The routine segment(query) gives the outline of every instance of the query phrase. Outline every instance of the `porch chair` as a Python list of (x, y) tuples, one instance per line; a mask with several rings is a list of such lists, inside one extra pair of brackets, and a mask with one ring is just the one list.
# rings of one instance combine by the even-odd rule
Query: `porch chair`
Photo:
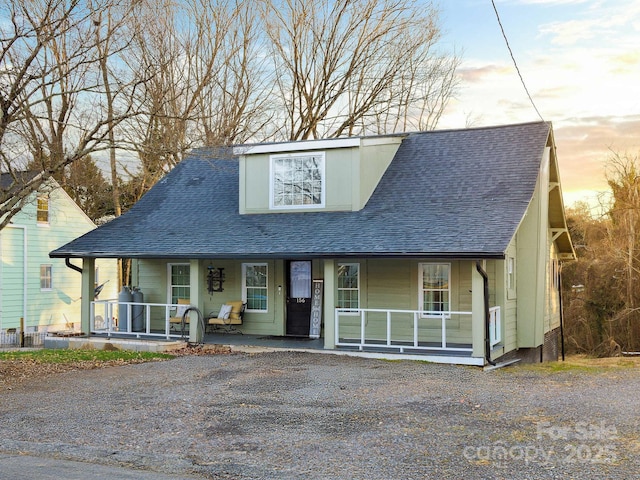
[(178, 307), (176, 307), (176, 313), (174, 317), (170, 317), (169, 321), (170, 323), (170, 331), (174, 331), (178, 330), (183, 336), (185, 333), (186, 327), (189, 323), (189, 316), (184, 317), (184, 314), (189, 307), (190, 303), (189, 299), (178, 299)]
[(206, 320), (206, 327), (214, 330), (222, 329), (229, 333), (237, 333), (242, 334), (242, 332), (235, 327), (242, 324), (246, 304), (241, 301), (230, 301), (223, 305), (217, 314), (211, 314)]

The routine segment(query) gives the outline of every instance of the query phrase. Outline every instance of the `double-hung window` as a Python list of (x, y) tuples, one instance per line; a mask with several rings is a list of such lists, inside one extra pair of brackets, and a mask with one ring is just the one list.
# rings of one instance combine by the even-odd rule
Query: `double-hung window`
[(179, 299), (190, 299), (190, 264), (169, 264), (169, 300), (171, 304), (177, 304)]
[(37, 225), (49, 225), (49, 197), (44, 195), (37, 197)]
[(246, 303), (246, 310), (256, 312), (267, 312), (268, 308), (268, 265), (265, 263), (244, 263), (242, 266), (243, 292), (243, 299)]
[(323, 152), (313, 153), (277, 155), (271, 156), (270, 179), (270, 208), (275, 209), (302, 208), (320, 208), (325, 206), (325, 156)]
[(359, 309), (360, 285), (359, 277), (360, 269), (358, 263), (339, 263), (337, 271), (337, 287), (338, 295), (337, 304), (339, 308), (346, 309)]
[(424, 316), (435, 316), (439, 317), (438, 312), (450, 312), (450, 272), (450, 264), (444, 263), (421, 263), (419, 266), (419, 280), (420, 284), (419, 297), (419, 304)]
[(44, 291), (52, 289), (52, 265), (48, 264), (41, 264), (40, 267), (40, 289)]

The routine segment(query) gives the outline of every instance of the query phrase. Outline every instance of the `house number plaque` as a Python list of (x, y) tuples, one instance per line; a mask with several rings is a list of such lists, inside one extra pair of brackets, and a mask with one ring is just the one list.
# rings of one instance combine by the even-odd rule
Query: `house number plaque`
[(319, 338), (320, 336), (322, 313), (323, 280), (313, 280), (312, 290), (310, 328), (309, 337), (312, 338)]

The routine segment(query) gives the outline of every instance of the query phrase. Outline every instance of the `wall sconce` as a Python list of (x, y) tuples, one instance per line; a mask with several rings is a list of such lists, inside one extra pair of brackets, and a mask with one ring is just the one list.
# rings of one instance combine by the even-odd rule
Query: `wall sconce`
[(224, 268), (214, 267), (210, 264), (207, 268), (208, 269), (207, 278), (207, 290), (209, 294), (216, 292), (223, 292), (223, 282), (225, 278), (224, 272)]

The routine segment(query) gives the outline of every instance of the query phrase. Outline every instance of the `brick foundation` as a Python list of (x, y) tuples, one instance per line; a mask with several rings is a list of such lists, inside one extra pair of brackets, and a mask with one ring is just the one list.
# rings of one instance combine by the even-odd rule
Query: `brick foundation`
[(552, 361), (558, 361), (561, 349), (561, 344), (560, 327), (546, 333), (544, 337), (543, 345), (533, 348), (523, 348), (511, 351), (495, 360), (496, 361), (503, 362), (518, 359), (523, 363), (536, 363)]

